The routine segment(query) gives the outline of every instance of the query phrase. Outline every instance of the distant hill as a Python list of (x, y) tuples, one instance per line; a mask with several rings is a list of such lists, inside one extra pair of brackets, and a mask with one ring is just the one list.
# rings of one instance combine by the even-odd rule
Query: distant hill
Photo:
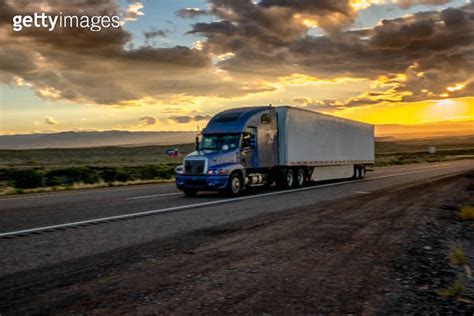
[(194, 143), (196, 132), (140, 132), (118, 131), (86, 132), (72, 132), (48, 133), (40, 134), (6, 135), (0, 136), (0, 149), (30, 149), (53, 148), (75, 148), (92, 147), (115, 146), (134, 146), (157, 145), (164, 145)]
[(386, 138), (392, 140), (424, 139), (433, 138), (444, 138), (464, 136), (474, 136), (474, 121), (461, 121), (457, 122), (451, 121), (439, 122), (410, 125), (384, 124), (375, 126), (375, 133), (378, 138)]
[[(119, 131), (84, 132), (75, 132), (71, 131), (67, 132), (38, 134), (8, 135), (0, 136), (0, 149), (31, 149), (54, 148), (76, 148), (93, 147), (116, 146), (130, 146), (134, 147), (138, 146), (161, 145), (184, 144), (194, 143), (196, 131), (176, 132), (141, 132)], [(460, 122), (440, 122), (412, 125), (399, 125), (395, 124), (379, 125), (375, 125), (375, 132), (377, 140), (393, 142), (414, 140), (419, 141), (427, 141), (435, 139), (442, 143), (465, 143), (471, 141), (474, 134), (474, 121), (462, 121)]]

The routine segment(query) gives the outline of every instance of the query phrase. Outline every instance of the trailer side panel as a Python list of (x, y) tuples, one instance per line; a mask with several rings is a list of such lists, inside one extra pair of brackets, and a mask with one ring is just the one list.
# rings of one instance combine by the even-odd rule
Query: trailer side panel
[(373, 163), (374, 159), (374, 131), (372, 125), (327, 115), (302, 109), (287, 107), (281, 107), (278, 112), (279, 118), (283, 118), (279, 124), (279, 140), (280, 150), (283, 151), (280, 155), (280, 164), (289, 166), (294, 165), (319, 166), (324, 165), (361, 164)]

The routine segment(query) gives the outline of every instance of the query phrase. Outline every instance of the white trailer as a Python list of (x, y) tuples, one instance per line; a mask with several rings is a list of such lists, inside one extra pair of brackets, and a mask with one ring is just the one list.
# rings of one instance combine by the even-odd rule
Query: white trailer
[(286, 106), (281, 106), (276, 108), (278, 127), (278, 157), (279, 165), (294, 168), (298, 166), (305, 167), (310, 180), (315, 181), (352, 177), (363, 178), (365, 174), (365, 165), (374, 163), (374, 129), (372, 125), (298, 108)]

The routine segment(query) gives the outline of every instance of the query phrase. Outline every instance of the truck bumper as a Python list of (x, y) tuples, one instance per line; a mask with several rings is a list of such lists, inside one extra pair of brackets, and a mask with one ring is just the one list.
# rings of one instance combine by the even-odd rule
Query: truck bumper
[(188, 175), (176, 175), (176, 187), (181, 190), (211, 191), (223, 191), (227, 186), (229, 176), (225, 175), (194, 176)]

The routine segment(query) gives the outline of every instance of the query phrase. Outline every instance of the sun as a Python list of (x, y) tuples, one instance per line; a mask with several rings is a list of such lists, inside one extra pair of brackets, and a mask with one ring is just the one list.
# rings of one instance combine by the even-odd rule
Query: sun
[(444, 107), (449, 107), (455, 104), (456, 103), (452, 100), (448, 99), (444, 99), (442, 100), (441, 100), (437, 102), (436, 103), (437, 106)]

